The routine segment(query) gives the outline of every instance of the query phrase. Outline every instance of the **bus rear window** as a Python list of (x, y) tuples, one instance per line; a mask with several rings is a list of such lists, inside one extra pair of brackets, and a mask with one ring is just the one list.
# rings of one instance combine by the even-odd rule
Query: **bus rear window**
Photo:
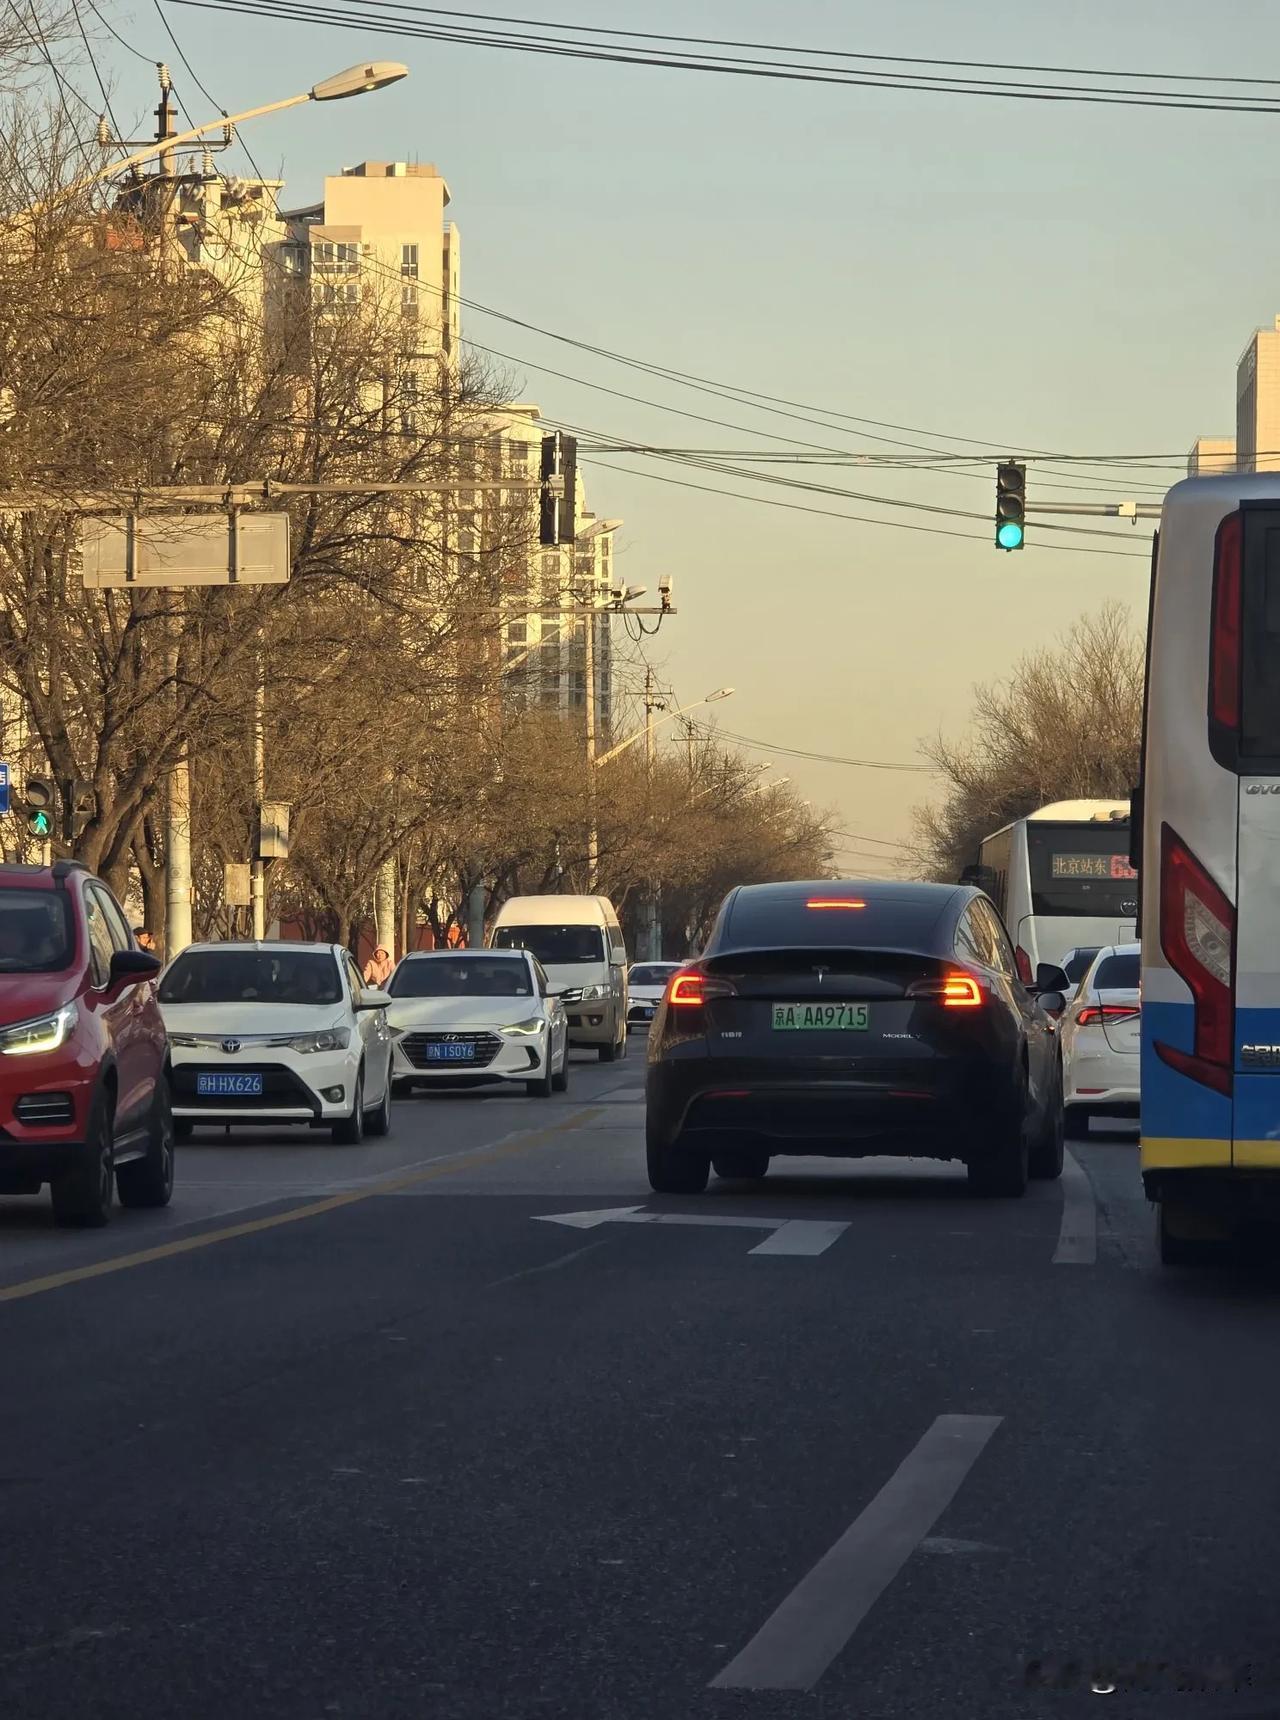
[(1280, 514), (1273, 509), (1261, 510), (1247, 509), (1245, 515), (1244, 578), (1241, 656), (1241, 713), (1240, 754), (1242, 758), (1272, 760), (1280, 769)]
[(1135, 915), (1137, 880), (1129, 861), (1129, 824), (1127, 820), (1096, 824), (1055, 824), (1030, 821), (1026, 824), (1033, 914), (1063, 914), (1126, 918)]

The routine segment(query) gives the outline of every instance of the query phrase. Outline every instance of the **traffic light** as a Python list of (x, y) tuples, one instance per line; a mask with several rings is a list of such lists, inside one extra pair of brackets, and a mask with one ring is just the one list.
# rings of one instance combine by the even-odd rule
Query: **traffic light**
[(96, 795), (91, 783), (82, 779), (63, 779), (62, 785), (64, 810), (64, 840), (74, 842), (88, 825), (96, 811)]
[(23, 796), (27, 826), (31, 834), (41, 842), (51, 839), (54, 832), (55, 787), (51, 780), (39, 777), (29, 777), (25, 779)]
[(998, 547), (1008, 551), (1023, 548), (1025, 539), (1026, 489), (1026, 464), (1010, 461), (997, 467), (997, 481), (995, 529), (995, 541)]
[(539, 543), (546, 548), (573, 542), (575, 535), (576, 438), (558, 431), (542, 437)]

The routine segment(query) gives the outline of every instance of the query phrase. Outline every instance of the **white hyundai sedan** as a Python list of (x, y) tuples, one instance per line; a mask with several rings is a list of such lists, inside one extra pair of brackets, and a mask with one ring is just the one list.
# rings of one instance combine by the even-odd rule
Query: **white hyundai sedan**
[(390, 1127), (391, 1049), (386, 993), (364, 987), (350, 953), (341, 945), (226, 943), (190, 945), (163, 972), (158, 995), (171, 1049), (173, 1115), (178, 1138), (187, 1138), (198, 1123), (267, 1126), (298, 1123), (329, 1127), (336, 1142), (357, 1145), (366, 1134), (385, 1135)]
[(1140, 1088), (1140, 944), (1132, 943), (1101, 948), (1062, 1018), (1059, 1030), (1063, 1062), (1064, 1098), (1068, 1122), (1086, 1126), (1090, 1116), (1138, 1118)]
[(558, 996), (551, 993), (545, 973), (537, 959), (524, 949), (425, 952), (406, 955), (387, 984), (391, 1000), (388, 1016), (393, 1046), (393, 1082), (398, 1094), (417, 1086), (523, 1083), (529, 1096), (544, 1097), (567, 1088), (569, 1060), (567, 1016)]

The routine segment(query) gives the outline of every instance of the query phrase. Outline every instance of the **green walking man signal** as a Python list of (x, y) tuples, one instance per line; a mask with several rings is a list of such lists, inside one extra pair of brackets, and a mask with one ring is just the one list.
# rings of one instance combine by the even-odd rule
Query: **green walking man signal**
[(39, 777), (27, 777), (24, 782), (23, 797), (27, 827), (33, 836), (42, 841), (50, 839), (54, 833), (55, 805), (55, 787), (51, 780)]
[(997, 481), (995, 525), (995, 541), (997, 546), (1007, 551), (1021, 549), (1025, 542), (1026, 491), (1026, 465), (1012, 460), (997, 467)]

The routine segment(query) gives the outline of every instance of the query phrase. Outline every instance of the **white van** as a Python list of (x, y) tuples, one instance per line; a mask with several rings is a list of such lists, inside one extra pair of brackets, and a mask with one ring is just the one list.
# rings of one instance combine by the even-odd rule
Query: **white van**
[(489, 939), (491, 948), (524, 948), (534, 955), (546, 971), (551, 987), (559, 993), (567, 1010), (570, 1044), (596, 1048), (601, 1061), (609, 1062), (625, 1054), (627, 1043), (627, 956), (620, 924), (612, 903), (603, 896), (547, 895), (510, 898), (500, 909)]

